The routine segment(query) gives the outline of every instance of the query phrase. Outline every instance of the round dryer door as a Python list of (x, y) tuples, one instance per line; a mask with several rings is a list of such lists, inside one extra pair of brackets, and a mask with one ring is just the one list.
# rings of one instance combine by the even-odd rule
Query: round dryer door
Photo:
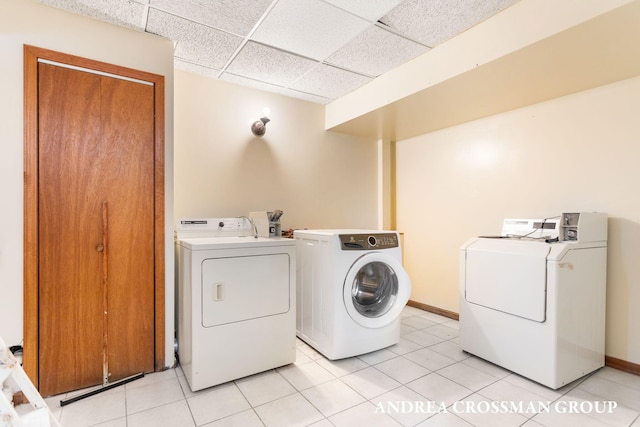
[(352, 319), (362, 326), (373, 328), (383, 327), (394, 321), (400, 314), (409, 299), (411, 288), (410, 280), (403, 267), (397, 259), (383, 253), (375, 252), (364, 255), (356, 260), (350, 269), (345, 279), (344, 288), (344, 301), (347, 311)]

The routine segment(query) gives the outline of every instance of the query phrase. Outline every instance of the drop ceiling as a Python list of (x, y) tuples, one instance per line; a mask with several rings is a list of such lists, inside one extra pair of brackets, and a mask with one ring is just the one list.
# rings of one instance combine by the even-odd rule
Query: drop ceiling
[(125, 27), (158, 35), (173, 40), (175, 68), (242, 85), (322, 104), (326, 104), (364, 85), (384, 73), (422, 54), (506, 8), (519, 0), (175, 0), (40, 0), (44, 4)]

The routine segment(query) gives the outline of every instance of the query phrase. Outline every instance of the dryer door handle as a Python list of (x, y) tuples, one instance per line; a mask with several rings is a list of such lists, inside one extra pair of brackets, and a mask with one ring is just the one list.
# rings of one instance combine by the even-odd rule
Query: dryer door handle
[(213, 300), (216, 301), (220, 301), (224, 300), (224, 283), (220, 282), (218, 283), (213, 284)]

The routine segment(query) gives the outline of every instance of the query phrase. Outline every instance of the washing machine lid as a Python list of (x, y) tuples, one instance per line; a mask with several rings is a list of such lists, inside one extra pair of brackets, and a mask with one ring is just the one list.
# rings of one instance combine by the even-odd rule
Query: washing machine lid
[(411, 290), (411, 282), (406, 272), (400, 262), (396, 257), (380, 252), (368, 252), (353, 263), (346, 276), (343, 287), (343, 297), (345, 307), (349, 315), (354, 321), (362, 326), (370, 328), (381, 328), (395, 321), (400, 315), (409, 298)]
[(503, 239), (486, 239), (480, 238), (466, 247), (464, 276), (465, 286), (465, 298), (468, 302), (538, 322), (544, 322), (546, 318), (547, 259), (552, 246), (543, 242)]
[(193, 251), (200, 251), (221, 250), (236, 249), (259, 248), (283, 246), (295, 246), (295, 242), (293, 239), (273, 237), (273, 238), (246, 236), (238, 236), (236, 237), (217, 237), (187, 238), (178, 240), (178, 244)]

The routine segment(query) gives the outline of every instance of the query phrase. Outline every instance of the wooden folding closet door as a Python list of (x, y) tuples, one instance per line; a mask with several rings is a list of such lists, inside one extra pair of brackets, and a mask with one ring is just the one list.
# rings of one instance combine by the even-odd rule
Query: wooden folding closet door
[(155, 243), (154, 226), (154, 85), (41, 62), (38, 66), (38, 184), (39, 334), (39, 387), (42, 395), (54, 394), (120, 379), (136, 373), (154, 371), (154, 260)]

